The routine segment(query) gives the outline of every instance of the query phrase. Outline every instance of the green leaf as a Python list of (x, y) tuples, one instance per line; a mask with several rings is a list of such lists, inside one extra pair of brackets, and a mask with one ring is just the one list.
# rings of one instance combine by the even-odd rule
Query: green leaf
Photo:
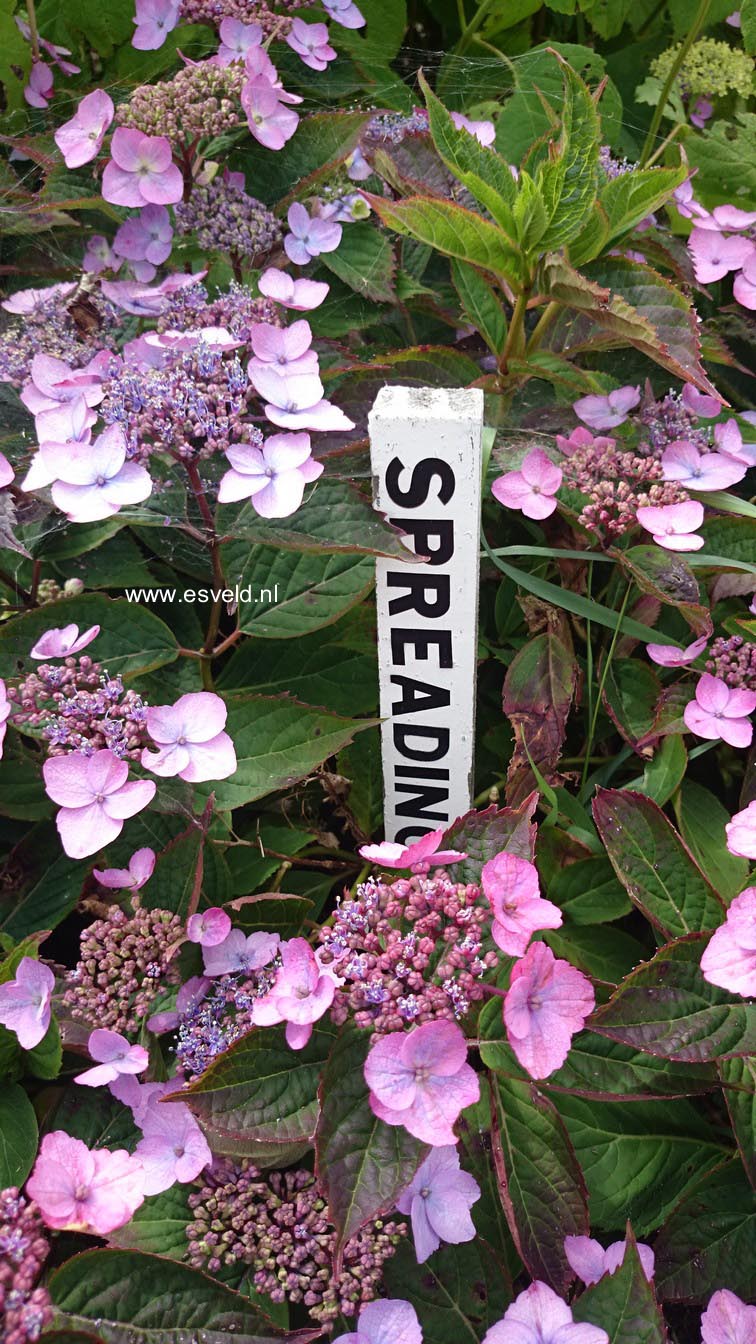
[(197, 867), (203, 868), (204, 858), (204, 836), (199, 827), (194, 827), (177, 835), (159, 854), (153, 874), (144, 895), (143, 903), (147, 909), (165, 909), (186, 918), (194, 889)]
[(565, 59), (554, 52), (563, 74), (564, 92), (561, 114), (561, 134), (554, 154), (540, 166), (537, 182), (548, 212), (549, 224), (539, 242), (542, 250), (556, 249), (569, 243), (579, 235), (596, 199), (598, 187), (598, 157), (601, 140), (601, 126), (596, 104), (587, 86)]
[(613, 242), (632, 230), (644, 218), (655, 211), (670, 198), (673, 192), (685, 179), (688, 171), (686, 165), (675, 168), (658, 167), (632, 170), (608, 181), (601, 189), (599, 195), (600, 206), (608, 226), (598, 245), (584, 242), (582, 236), (577, 238), (570, 250), (570, 259), (574, 265), (582, 265), (596, 257)]
[(495, 1103), (493, 1138), (494, 1155), (504, 1208), (516, 1247), (532, 1278), (546, 1282), (558, 1292), (565, 1292), (573, 1277), (564, 1250), (564, 1236), (569, 1235), (586, 1235), (588, 1230), (587, 1194), (578, 1162), (558, 1111), (532, 1082), (494, 1075), (490, 1081)]
[(505, 850), (533, 862), (536, 831), (532, 818), (538, 802), (538, 795), (534, 791), (517, 807), (498, 808), (494, 803), (482, 811), (473, 810), (455, 821), (446, 833), (444, 842), (446, 846), (464, 853), (468, 856), (453, 867), (456, 880), (466, 883), (479, 883), (483, 864)]
[(2, 91), (4, 104), (9, 111), (24, 108), (23, 90), (28, 78), (32, 62), (31, 45), (24, 39), (15, 22), (12, 13), (14, 7), (11, 3), (10, 12), (0, 12), (0, 87)]
[(629, 791), (599, 789), (593, 805), (594, 819), (616, 873), (633, 901), (653, 924), (669, 937), (680, 937), (692, 932), (711, 930), (722, 922), (724, 907), (719, 897), (698, 867), (686, 846), (657, 805), (643, 795)]
[(512, 1298), (500, 1262), (480, 1237), (471, 1242), (442, 1247), (422, 1265), (417, 1264), (414, 1248), (406, 1243), (400, 1245), (396, 1256), (387, 1262), (384, 1271), (384, 1288), (388, 1296), (410, 1301), (422, 1323), (424, 1344), (480, 1344), (491, 1325), (500, 1320)]
[[(496, 145), (514, 164), (519, 164), (530, 149), (544, 142), (561, 112), (563, 93), (562, 73), (554, 57), (555, 50), (590, 84), (596, 84), (605, 76), (606, 64), (603, 57), (587, 46), (553, 41), (546, 45), (519, 54), (514, 65), (516, 88), (497, 119)], [(600, 105), (604, 142), (614, 145), (621, 131), (622, 107), (616, 88), (609, 80)]]
[(253, 183), (256, 197), (269, 205), (290, 203), (301, 191), (305, 179), (325, 168), (342, 164), (356, 146), (370, 113), (338, 109), (312, 113), (302, 119), (296, 133), (276, 155), (247, 135), (233, 156), (235, 165), (244, 169), (248, 182)]
[(358, 222), (350, 225), (344, 232), (342, 241), (336, 251), (322, 254), (321, 262), (351, 288), (361, 295), (380, 302), (396, 302), (395, 287), (396, 261), (391, 243), (388, 237), (369, 222)]
[(745, 50), (750, 53), (756, 52), (756, 0), (744, 0), (740, 7), (741, 23), (741, 31)]
[(730, 819), (730, 813), (714, 793), (695, 781), (684, 780), (676, 805), (676, 814), (682, 835), (692, 854), (711, 884), (727, 903), (745, 887), (749, 869), (749, 861), (732, 854), (727, 850), (725, 826)]
[(744, 1167), (752, 1186), (756, 1189), (756, 1058), (733, 1058), (720, 1061), (718, 1067), (729, 1115)]
[(62, 1046), (59, 1026), (57, 1020), (53, 1017), (43, 1040), (36, 1046), (30, 1050), (24, 1052), (23, 1059), (25, 1071), (42, 1080), (52, 1080), (58, 1077), (62, 1063)]
[(235, 1043), (212, 1063), (206, 1071), (180, 1092), (180, 1100), (185, 1101), (201, 1123), (215, 1152), (233, 1156), (253, 1156), (258, 1165), (287, 1165), (294, 1150), (297, 1156), (311, 1146), (319, 1113), (318, 1088), (321, 1072), (335, 1040), (335, 1029), (321, 1022), (303, 1050), (294, 1051), (287, 1045), (283, 1027), (254, 1030)]
[(578, 667), (574, 654), (555, 632), (535, 635), (519, 650), (508, 667), (504, 683), (502, 705), (514, 731), (515, 745), (507, 773), (507, 798), (510, 803), (520, 802), (537, 784), (532, 768), (536, 766), (548, 783), (556, 782), (555, 773), (566, 733), (566, 723), (578, 683)]
[(228, 715), (227, 729), (234, 742), (237, 759), (237, 771), (229, 779), (198, 787), (201, 796), (215, 795), (217, 807), (222, 810), (235, 808), (295, 783), (317, 769), (327, 758), (341, 749), (359, 732), (371, 726), (374, 721), (343, 718), (284, 697), (271, 698), (240, 693), (227, 695)]
[(45, 823), (31, 829), (12, 852), (18, 884), (11, 898), (0, 896), (0, 928), (14, 938), (18, 939), (40, 930), (53, 929), (73, 910), (80, 896), (85, 875), (81, 864), (68, 858), (62, 852), (59, 838), (53, 824)]
[(38, 1139), (37, 1122), (34, 1109), (25, 1091), (18, 1084), (6, 1082), (0, 1090), (0, 1189), (23, 1186), (33, 1166), (37, 1150)]
[(686, 151), (692, 169), (697, 169), (696, 182), (696, 193), (709, 209), (719, 204), (735, 202), (741, 209), (752, 210), (756, 207), (756, 113), (737, 110), (732, 116), (716, 120), (706, 134), (691, 136), (686, 142)]
[(328, 477), (319, 482), (295, 515), (285, 519), (264, 519), (250, 504), (220, 506), (216, 522), (220, 531), (235, 539), (293, 551), (310, 551), (320, 555), (326, 552), (386, 556), (411, 562), (413, 554), (402, 541), (400, 532), (386, 522), (384, 515), (373, 508), (369, 495), (352, 483)]
[(240, 589), (239, 620), (243, 632), (271, 639), (292, 639), (308, 634), (337, 620), (366, 596), (374, 583), (374, 561), (366, 556), (290, 551), (262, 545), (250, 546), (242, 541), (223, 545), (221, 551), (229, 582)]
[(339, 1249), (368, 1222), (395, 1209), (398, 1198), (411, 1181), (429, 1149), (401, 1127), (389, 1126), (374, 1115), (369, 1104), (369, 1091), (364, 1080), (364, 1066), (371, 1040), (369, 1033), (350, 1027), (336, 1040), (323, 1072), (321, 1084), (321, 1111), (315, 1135), (316, 1168), (321, 1189), (327, 1198), (331, 1220), (337, 1228)]
[(607, 1274), (581, 1294), (573, 1308), (573, 1316), (576, 1321), (597, 1325), (608, 1333), (610, 1344), (667, 1344), (667, 1333), (663, 1318), (651, 1284), (647, 1280), (632, 1233), (628, 1235), (623, 1263), (614, 1273)]
[(306, 1344), (317, 1337), (320, 1330), (313, 1329), (288, 1333), (277, 1327), (250, 1301), (197, 1270), (165, 1258), (128, 1250), (96, 1249), (74, 1256), (53, 1273), (49, 1284), (57, 1326), (84, 1330), (90, 1321), (107, 1344), (186, 1344), (193, 1337), (205, 1344), (233, 1344), (242, 1338), (245, 1344), (276, 1344), (283, 1340), (293, 1344)]
[(619, 628), (624, 635), (646, 642), (658, 641), (659, 632), (627, 616), (621, 618), (617, 612), (595, 601), (503, 561), (500, 556), (492, 552), (483, 537), (483, 547), (494, 565), (521, 587), (548, 603), (613, 630)]
[(664, 1300), (706, 1303), (716, 1289), (727, 1288), (749, 1302), (753, 1296), (753, 1267), (756, 1262), (756, 1195), (749, 1185), (739, 1161), (735, 1160), (713, 1173), (704, 1174), (668, 1218), (655, 1244), (656, 1261), (655, 1282), (660, 1297)]
[(698, 1066), (675, 1064), (641, 1052), (586, 1030), (574, 1038), (568, 1057), (563, 1066), (547, 1080), (545, 1086), (556, 1092), (567, 1092), (590, 1099), (611, 1101), (621, 1099), (632, 1101), (694, 1095), (711, 1090), (717, 1077), (712, 1065)]
[(369, 203), (382, 222), (397, 232), (411, 237), (450, 257), (472, 264), (497, 277), (505, 277), (511, 282), (517, 279), (520, 273), (519, 253), (507, 243), (504, 234), (496, 225), (469, 210), (450, 202), (418, 196), (412, 196), (400, 201), (391, 202), (382, 197), (367, 195)]
[(692, 1187), (702, 1174), (721, 1162), (728, 1153), (689, 1102), (684, 1100), (644, 1101), (624, 1106), (555, 1093), (554, 1100), (566, 1124), (589, 1190), (589, 1205), (592, 1228), (617, 1229), (629, 1218), (641, 1237), (658, 1227), (677, 1201)]
[(450, 114), (430, 88), (424, 77), (421, 73), (419, 79), (428, 110), (431, 135), (439, 155), (451, 172), (489, 213), (503, 231), (509, 246), (516, 249), (516, 228), (513, 212), (519, 189), (515, 182), (510, 166), (494, 149), (481, 145), (476, 138), (464, 129), (456, 127)]
[(756, 520), (724, 515), (720, 515), (707, 519), (699, 530), (705, 539), (707, 551), (725, 560), (735, 561), (748, 566), (750, 570), (754, 570), (754, 556), (756, 552)]
[(661, 682), (652, 667), (639, 659), (614, 657), (608, 665), (602, 691), (604, 707), (625, 741), (635, 748), (640, 740), (646, 737), (654, 721), (655, 708), (661, 691)]
[(148, 1197), (138, 1209), (129, 1222), (109, 1235), (109, 1243), (119, 1249), (148, 1252), (181, 1261), (187, 1252), (187, 1240), (186, 1229), (194, 1219), (188, 1203), (189, 1189), (186, 1185), (177, 1184), (157, 1196)]
[(643, 946), (635, 937), (617, 927), (571, 925), (567, 920), (558, 930), (549, 930), (544, 935), (544, 939), (557, 957), (563, 958), (588, 975), (612, 985), (618, 984), (643, 955)]
[(563, 353), (574, 355), (584, 349), (612, 349), (632, 346), (680, 379), (692, 382), (702, 391), (716, 396), (716, 390), (708, 378), (700, 360), (700, 342), (696, 316), (688, 299), (667, 279), (647, 265), (621, 257), (607, 257), (591, 264), (582, 272), (575, 271), (559, 254), (548, 254), (543, 263), (541, 284), (552, 298), (581, 314), (581, 320), (572, 323), (566, 332), (559, 322), (551, 330), (549, 344)]
[(626, 787), (646, 795), (661, 807), (665, 805), (677, 790), (685, 774), (689, 762), (683, 736), (673, 734), (663, 739), (655, 751), (652, 759), (647, 762), (642, 777), (628, 782)]
[(504, 347), (507, 331), (507, 320), (501, 300), (488, 280), (474, 266), (452, 259), (451, 267), (453, 280), (465, 314), (482, 336), (492, 353), (499, 355)]
[(231, 902), (227, 908), (235, 928), (241, 928), (247, 935), (259, 931), (278, 933), (281, 939), (288, 939), (301, 934), (304, 923), (313, 908), (313, 902), (304, 896), (276, 892), (241, 897)]
[(589, 925), (609, 922), (621, 918), (631, 910), (632, 906), (624, 890), (618, 881), (608, 860), (603, 857), (592, 857), (565, 865), (548, 885), (546, 894), (573, 923)]
[(756, 1053), (756, 1006), (727, 993), (705, 980), (700, 970), (700, 961), (707, 941), (704, 935), (693, 935), (665, 946), (650, 960), (628, 975), (607, 1004), (599, 1008), (590, 1020), (591, 1029), (639, 1050), (678, 1062), (704, 1063), (735, 1055), (742, 1056)]
[[(112, 675), (119, 674), (126, 680), (138, 674), (154, 670), (174, 660), (179, 653), (175, 637), (166, 625), (146, 608), (124, 599), (113, 599), (99, 593), (66, 599), (66, 623), (76, 623), (82, 631), (95, 624), (100, 624), (101, 632), (89, 650), (90, 655), (105, 666)], [(30, 671), (35, 665), (29, 658), (29, 650), (45, 631), (55, 624), (56, 614), (46, 605), (4, 624), (0, 630), (0, 676), (17, 675), (20, 664)]]

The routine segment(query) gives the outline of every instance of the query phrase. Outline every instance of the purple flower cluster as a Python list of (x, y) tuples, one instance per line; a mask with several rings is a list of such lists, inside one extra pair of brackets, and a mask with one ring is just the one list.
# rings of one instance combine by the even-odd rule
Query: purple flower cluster
[(176, 230), (181, 234), (194, 233), (200, 246), (207, 251), (217, 251), (243, 259), (246, 265), (257, 267), (263, 264), (265, 257), (281, 242), (282, 230), (276, 216), (265, 206), (233, 182), (220, 178), (205, 186), (194, 186), (189, 200), (175, 207)]
[(739, 634), (728, 638), (718, 637), (711, 646), (709, 659), (706, 665), (706, 671), (721, 679), (730, 687), (756, 691), (756, 644), (747, 642)]
[(84, 654), (81, 658), (67, 657), (62, 665), (43, 664), (7, 693), (14, 706), (13, 719), (16, 725), (40, 731), (48, 743), (48, 755), (55, 756), (75, 752), (88, 756), (101, 749), (109, 749), (120, 759), (138, 760), (147, 741), (145, 726), (146, 707), (140, 695), (132, 689), (125, 690), (120, 676), (112, 677), (100, 665)]
[(38, 1340), (42, 1332), (51, 1322), (53, 1314), (48, 1292), (45, 1287), (36, 1286), (49, 1252), (49, 1245), (44, 1235), (44, 1228), (37, 1206), (20, 1195), (15, 1187), (0, 1191), (0, 1336), (5, 1344), (23, 1344)]
[(695, 444), (702, 452), (708, 451), (710, 444), (710, 432), (706, 427), (700, 426), (697, 415), (686, 406), (683, 395), (670, 390), (661, 400), (645, 399), (639, 411), (639, 420), (648, 436), (652, 449), (659, 454), (671, 443), (682, 440)]
[[(252, 1028), (253, 1024), (252, 1010), (255, 1002), (268, 992), (276, 979), (276, 967), (272, 965), (253, 972), (224, 974), (210, 982), (204, 981), (192, 992), (184, 1009), (180, 994), (178, 1004), (177, 1037), (175, 1054), (178, 1068), (190, 1077), (203, 1073), (215, 1057)], [(205, 998), (201, 992), (209, 983), (210, 987)]]
[(359, 1027), (372, 1027), (375, 1035), (404, 1030), (422, 1023), (440, 1019), (455, 1021), (464, 1018), (472, 1003), (483, 999), (482, 976), (499, 961), (495, 951), (482, 948), (491, 917), (490, 906), (477, 885), (456, 883), (441, 871), (432, 876), (417, 875), (388, 884), (372, 879), (358, 887), (354, 899), (340, 899), (332, 925), (321, 929), (321, 963), (330, 965), (344, 983), (335, 996), (330, 1016), (339, 1023), (351, 1015)]
[(115, 349), (118, 320), (115, 308), (97, 293), (86, 296), (86, 318), (84, 322), (75, 298), (76, 284), (52, 285), (49, 290), (27, 291), (35, 294), (35, 301), (26, 309), (8, 307), (20, 295), (16, 295), (3, 306), (14, 315), (0, 334), (0, 380), (20, 388), (29, 376), (33, 357), (41, 352), (65, 360), (74, 368), (84, 366), (98, 349)]
[(202, 1189), (188, 1198), (195, 1219), (186, 1229), (188, 1243), (187, 1258), (190, 1264), (215, 1274), (225, 1267), (246, 1264), (254, 1270), (254, 1287), (277, 1302), (303, 1303), (314, 1319), (324, 1324), (340, 1315), (351, 1316), (380, 1293), (383, 1264), (392, 1257), (407, 1229), (404, 1223), (373, 1221), (346, 1243), (340, 1274), (334, 1274), (335, 1231), (329, 1220), (326, 1201), (319, 1192), (314, 1175), (305, 1169), (262, 1173), (246, 1159), (238, 1167), (227, 1161), (217, 1161)]
[(137, 909), (129, 915), (117, 907), (112, 907), (104, 918), (95, 921), (82, 933), (80, 941), (80, 959), (76, 967), (66, 975), (66, 988), (63, 1000), (74, 1018), (127, 1035), (137, 1033), (152, 1009), (157, 996), (166, 986), (179, 982), (178, 968), (170, 956), (183, 935), (183, 926), (179, 917), (169, 911)]
[(599, 154), (599, 166), (608, 179), (615, 179), (634, 169), (637, 165), (625, 157), (619, 158), (613, 155), (609, 146), (605, 145), (600, 147)]
[(168, 138), (175, 149), (192, 146), (196, 141), (216, 137), (238, 126), (243, 120), (240, 97), (246, 78), (244, 67), (238, 64), (223, 66), (210, 61), (183, 66), (172, 79), (137, 87), (128, 100), (117, 109), (116, 118), (119, 125), (138, 130), (147, 135)]
[(199, 280), (172, 295), (157, 321), (157, 331), (161, 333), (174, 330), (184, 331), (213, 327), (224, 328), (236, 339), (249, 343), (252, 327), (261, 322), (279, 326), (283, 325), (278, 305), (267, 298), (253, 295), (248, 288), (232, 280), (228, 289), (211, 300), (206, 288)]
[(197, 336), (189, 350), (163, 350), (158, 368), (145, 363), (127, 364), (105, 383), (105, 394), (100, 410), (106, 422), (120, 424), (126, 434), (129, 456), (146, 461), (153, 451), (167, 451), (182, 459), (205, 458), (239, 441), (257, 444), (260, 433), (245, 421), (255, 392), (235, 351), (227, 353)]

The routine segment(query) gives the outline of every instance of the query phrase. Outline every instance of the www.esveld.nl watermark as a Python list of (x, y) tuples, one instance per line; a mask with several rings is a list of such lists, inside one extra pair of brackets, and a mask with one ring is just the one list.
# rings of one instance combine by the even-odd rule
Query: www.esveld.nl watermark
[(144, 603), (182, 603), (186, 604), (223, 602), (230, 606), (257, 604), (277, 605), (279, 598), (279, 585), (275, 584), (271, 587), (255, 587), (251, 585), (237, 585), (225, 588), (206, 587), (179, 589), (174, 587), (125, 589), (126, 599), (131, 602)]

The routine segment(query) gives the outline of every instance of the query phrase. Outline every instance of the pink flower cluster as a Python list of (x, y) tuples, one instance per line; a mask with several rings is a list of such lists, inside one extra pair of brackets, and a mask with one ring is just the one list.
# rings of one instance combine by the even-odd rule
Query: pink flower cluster
[(694, 225), (688, 241), (697, 280), (702, 284), (711, 284), (730, 274), (734, 274), (733, 295), (740, 305), (752, 311), (756, 310), (756, 243), (750, 235), (756, 222), (756, 212), (743, 210), (730, 204), (714, 207), (710, 214), (698, 205), (694, 215)]
[(701, 968), (704, 978), (713, 984), (745, 997), (756, 997), (756, 887), (748, 887), (732, 900), (728, 908), (725, 923), (715, 931), (702, 957)]

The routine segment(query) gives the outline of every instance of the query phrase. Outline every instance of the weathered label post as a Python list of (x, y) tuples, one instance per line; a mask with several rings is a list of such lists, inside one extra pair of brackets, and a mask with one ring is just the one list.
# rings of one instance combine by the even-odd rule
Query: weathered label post
[(374, 503), (404, 533), (414, 553), (430, 557), (425, 565), (381, 558), (377, 562), (377, 597), (385, 837), (406, 844), (431, 830), (446, 826), (471, 806), (477, 640), (483, 391), (391, 387), (381, 389), (369, 417)]

